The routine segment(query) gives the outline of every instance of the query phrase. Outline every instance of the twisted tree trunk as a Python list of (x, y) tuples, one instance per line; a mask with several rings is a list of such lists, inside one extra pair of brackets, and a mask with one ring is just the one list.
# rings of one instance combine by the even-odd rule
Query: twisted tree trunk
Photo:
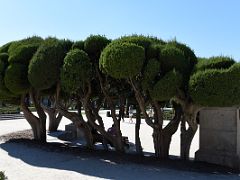
[(63, 117), (62, 114), (57, 111), (56, 108), (53, 108), (43, 107), (45, 112), (48, 114), (49, 120), (49, 125), (48, 130), (49, 132), (53, 132), (57, 131), (58, 128), (62, 118)]

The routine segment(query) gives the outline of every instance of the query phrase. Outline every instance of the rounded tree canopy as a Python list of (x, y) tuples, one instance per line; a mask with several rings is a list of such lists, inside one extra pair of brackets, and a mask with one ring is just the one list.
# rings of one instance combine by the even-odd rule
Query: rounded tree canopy
[(195, 72), (198, 71), (209, 69), (227, 69), (232, 66), (235, 62), (232, 58), (225, 56), (217, 56), (215, 57), (210, 57), (209, 59), (205, 58), (199, 58), (198, 62), (195, 67)]
[(4, 79), (5, 85), (11, 92), (15, 94), (20, 95), (27, 92), (28, 91), (30, 87), (27, 78), (27, 66), (15, 63), (14, 64), (10, 64), (7, 69), (5, 73)]
[(153, 85), (155, 82), (156, 77), (159, 75), (160, 71), (160, 62), (156, 59), (150, 59), (147, 64), (145, 68), (144, 67), (143, 78), (141, 82), (141, 83), (143, 90), (147, 90), (151, 89)]
[(164, 74), (168, 72), (173, 70), (174, 69), (179, 72), (183, 74), (183, 75), (187, 72), (188, 72), (189, 65), (189, 61), (185, 58), (184, 53), (181, 49), (180, 49), (171, 45), (167, 45), (161, 50), (160, 55), (160, 57), (161, 69), (163, 73)]
[(7, 43), (0, 47), (0, 53), (8, 53), (8, 50), (10, 46), (13, 42), (8, 42), (10, 43)]
[(92, 72), (92, 66), (90, 60), (90, 59), (87, 54), (83, 51), (78, 49), (74, 49), (69, 52), (64, 59), (64, 63), (61, 72), (61, 84), (63, 88), (64, 91), (70, 94), (74, 94), (78, 92), (79, 89), (84, 88), (85, 81), (86, 82), (91, 80)]
[(194, 102), (195, 103), (202, 106), (211, 107), (229, 107), (233, 106), (240, 105), (240, 85), (239, 87), (240, 81), (240, 64), (236, 63), (228, 69), (222, 69), (216, 70), (218, 69), (211, 69), (203, 71), (200, 71), (192, 75), (189, 82), (189, 86), (190, 94)]
[(186, 60), (188, 61), (189, 65), (189, 74), (192, 71), (195, 65), (196, 63), (197, 65), (198, 60), (197, 62), (197, 58), (193, 50), (185, 44), (178, 42), (175, 40), (173, 41), (169, 41), (167, 44), (171, 46), (175, 46), (176, 47), (182, 51)]
[(124, 36), (120, 38), (113, 41), (112, 43), (131, 43), (135, 44), (144, 48), (145, 52), (145, 58), (148, 60), (154, 58), (158, 58), (161, 45), (164, 45), (165, 43), (164, 41), (155, 37), (139, 35), (131, 35), (129, 36)]
[(144, 59), (145, 59), (144, 48), (135, 44), (129, 43), (112, 43), (114, 44), (109, 44), (103, 51), (101, 55), (100, 62), (100, 69), (101, 69), (107, 74), (114, 78), (121, 79), (127, 78), (131, 78), (135, 76), (140, 72), (143, 65)]
[(8, 54), (6, 53), (0, 53), (0, 74), (4, 73), (5, 70), (8, 64)]
[(73, 43), (72, 48), (73, 49), (85, 50), (84, 49), (84, 41), (80, 40), (81, 41), (77, 41)]
[(88, 37), (84, 42), (84, 51), (88, 53), (88, 54), (91, 58), (92, 60), (97, 61), (99, 60), (100, 55), (102, 51), (111, 41), (104, 36), (98, 35), (92, 35)]
[(32, 37), (18, 41), (13, 42), (9, 47), (8, 51), (9, 57), (8, 61), (10, 62), (8, 63), (19, 63), (27, 65), (29, 64), (29, 62), (34, 54), (37, 50), (37, 49), (43, 41), (43, 39), (39, 37), (33, 36), (35, 37)]
[(59, 79), (60, 77), (60, 67), (62, 66), (64, 57), (65, 57), (66, 51), (66, 46), (64, 46), (64, 42), (56, 39), (54, 38), (48, 38), (43, 42), (34, 55), (31, 61), (30, 61), (28, 73), (28, 78), (31, 85), (36, 89), (41, 90), (48, 89), (55, 85)]
[(174, 97), (177, 93), (177, 90), (181, 87), (182, 83), (182, 75), (174, 70), (169, 72), (155, 84), (153, 88), (150, 92), (150, 96), (155, 100), (160, 101), (167, 101)]

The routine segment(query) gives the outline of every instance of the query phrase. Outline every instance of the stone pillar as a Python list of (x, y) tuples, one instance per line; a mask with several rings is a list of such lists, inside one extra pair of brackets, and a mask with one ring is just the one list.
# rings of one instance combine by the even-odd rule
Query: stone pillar
[(195, 154), (195, 160), (200, 161), (226, 166), (236, 169), (240, 169), (240, 127), (239, 112), (239, 108), (230, 108), (206, 108), (200, 111), (200, 133), (199, 138), (200, 136), (199, 150)]

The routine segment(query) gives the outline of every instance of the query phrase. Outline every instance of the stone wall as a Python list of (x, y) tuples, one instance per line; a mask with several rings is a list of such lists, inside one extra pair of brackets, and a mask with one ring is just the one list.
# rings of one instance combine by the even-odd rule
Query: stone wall
[(239, 109), (237, 108), (206, 108), (201, 110), (199, 120), (200, 118), (200, 136), (199, 150), (195, 154), (195, 160), (202, 161), (216, 164), (238, 169), (240, 168), (240, 130)]

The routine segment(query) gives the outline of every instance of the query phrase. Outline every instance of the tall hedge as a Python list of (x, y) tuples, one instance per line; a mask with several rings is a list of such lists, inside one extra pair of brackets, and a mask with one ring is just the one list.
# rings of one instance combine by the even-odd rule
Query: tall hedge
[(229, 107), (233, 106), (240, 105), (240, 85), (239, 87), (240, 81), (240, 64), (238, 63), (232, 66), (228, 69), (221, 69), (219, 70), (215, 69), (211, 69), (203, 71), (200, 71), (192, 75), (190, 79), (189, 86), (190, 94), (194, 102), (199, 105), (209, 107), (213, 106), (218, 107)]
[(144, 59), (145, 59), (144, 48), (135, 44), (129, 43), (112, 43), (114, 44), (109, 44), (103, 51), (101, 55), (100, 62), (100, 66), (103, 71), (112, 77), (118, 79), (130, 78), (137, 75), (140, 72), (143, 65)]
[(198, 60), (198, 62), (195, 67), (195, 71), (203, 71), (207, 69), (227, 69), (232, 66), (235, 62), (231, 57), (223, 56), (217, 56), (213, 57), (207, 58), (202, 58)]

